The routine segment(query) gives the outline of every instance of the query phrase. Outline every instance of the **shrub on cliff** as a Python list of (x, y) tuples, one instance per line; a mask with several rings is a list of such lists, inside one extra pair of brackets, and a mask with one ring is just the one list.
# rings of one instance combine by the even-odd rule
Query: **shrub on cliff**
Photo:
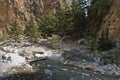
[(12, 24), (11, 22), (11, 26), (9, 34), (11, 38), (13, 38), (16, 42), (19, 38), (21, 34), (22, 36), (23, 31), (21, 27), (17, 21), (16, 19), (15, 22), (14, 20)]
[(40, 32), (39, 34), (38, 26), (35, 22), (32, 17), (31, 17), (30, 21), (27, 23), (24, 31), (25, 35), (30, 37), (32, 41), (36, 43), (37, 42), (39, 37), (40, 37)]

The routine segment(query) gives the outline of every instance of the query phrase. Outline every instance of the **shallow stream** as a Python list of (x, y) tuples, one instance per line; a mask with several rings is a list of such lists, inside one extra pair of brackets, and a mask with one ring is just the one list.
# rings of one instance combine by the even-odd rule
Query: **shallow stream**
[(111, 77), (113, 76), (106, 76), (96, 72), (92, 72), (88, 70), (84, 70), (74, 66), (66, 65), (63, 64), (58, 61), (48, 60), (39, 60), (41, 61), (36, 61), (29, 63), (33, 66), (38, 68), (37, 72), (30, 74), (15, 74), (5, 78), (1, 78), (0, 80), (120, 80), (119, 78)]

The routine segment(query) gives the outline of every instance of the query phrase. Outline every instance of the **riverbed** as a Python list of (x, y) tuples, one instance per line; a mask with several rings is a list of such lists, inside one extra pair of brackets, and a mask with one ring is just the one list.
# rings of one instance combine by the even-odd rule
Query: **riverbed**
[[(67, 50), (70, 51), (74, 46), (70, 44), (69, 44), (60, 43), (61, 51), (59, 48), (53, 49), (55, 47), (49, 48), (51, 45), (48, 47), (44, 45), (44, 46), (40, 44), (41, 45), (32, 45), (31, 43), (25, 42), (21, 43), (17, 43), (1, 42), (0, 47), (1, 47), (0, 52), (1, 57), (0, 58), (1, 62), (0, 60), (1, 68), (0, 66), (1, 71), (0, 74), (2, 74), (2, 76), (0, 76), (0, 80), (120, 80), (120, 77), (112, 75), (106, 75), (96, 71), (94, 71), (87, 69), (83, 69), (79, 67), (72, 65), (64, 64), (60, 62), (61, 54), (64, 51), (62, 50)], [(12, 69), (16, 67), (16, 66), (20, 68), (14, 69)], [(3, 54), (5, 58), (3, 61)], [(13, 63), (17, 64), (18, 65), (14, 65)], [(4, 64), (5, 66), (2, 65)], [(12, 65), (10, 66), (11, 63)], [(4, 71), (5, 69), (5, 73)], [(17, 69), (17, 73), (16, 71)], [(22, 69), (24, 70), (21, 70)], [(19, 72), (20, 71), (22, 72)]]
[(80, 68), (74, 66), (66, 65), (63, 64), (58, 61), (48, 60), (39, 60), (41, 61), (37, 60), (39, 61), (30, 62), (31, 65), (38, 69), (37, 72), (29, 74), (14, 74), (5, 78), (0, 79), (1, 80), (120, 80), (119, 78), (111, 76), (103, 75), (100, 73), (96, 72), (92, 72), (88, 70), (84, 70)]

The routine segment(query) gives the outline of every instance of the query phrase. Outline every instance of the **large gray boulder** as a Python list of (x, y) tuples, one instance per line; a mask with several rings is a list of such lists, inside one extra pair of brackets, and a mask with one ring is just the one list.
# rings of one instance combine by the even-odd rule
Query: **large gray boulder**
[(81, 68), (86, 69), (94, 70), (94, 69), (98, 64), (94, 59), (94, 58), (87, 53), (85, 52), (86, 53), (82, 53), (76, 50), (72, 50), (70, 51), (64, 51), (64, 53), (62, 53), (60, 61), (64, 64), (76, 66)]
[(74, 50), (70, 50), (72, 51), (63, 51), (65, 52), (61, 54), (63, 55), (61, 55), (64, 60), (75, 61), (77, 62), (80, 61), (95, 62), (94, 58), (88, 54), (87, 54), (85, 50), (85, 54), (83, 51), (83, 53), (79, 53), (81, 52)]

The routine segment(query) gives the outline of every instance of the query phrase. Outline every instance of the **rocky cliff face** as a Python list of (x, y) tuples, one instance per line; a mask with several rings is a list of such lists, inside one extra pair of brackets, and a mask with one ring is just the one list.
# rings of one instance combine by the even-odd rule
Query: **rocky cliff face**
[(111, 40), (113, 41), (114, 40), (120, 40), (120, 4), (119, 6), (120, 2), (119, 0), (97, 0), (95, 1), (94, 2), (92, 6), (91, 6), (89, 11), (91, 12), (89, 14), (88, 17), (89, 24), (91, 29), (90, 30), (91, 34), (99, 38), (103, 37), (107, 37)]
[(102, 35), (103, 34), (107, 34), (109, 39), (114, 40), (118, 40), (116, 41), (120, 40), (120, 1), (119, 0), (115, 0), (110, 9), (109, 12), (104, 18), (102, 22), (102, 25), (100, 31), (98, 33), (100, 38)]
[(46, 12), (52, 12), (54, 15), (59, 8), (64, 8), (65, 6), (66, 0), (0, 0), (0, 34), (2, 34), (7, 33), (5, 32), (9, 30), (10, 23), (14, 20), (17, 19), (19, 23), (23, 26), (24, 26), (26, 22), (30, 19), (30, 15), (31, 17), (32, 15), (37, 22), (39, 20), (41, 15), (46, 14), (48, 13)]

